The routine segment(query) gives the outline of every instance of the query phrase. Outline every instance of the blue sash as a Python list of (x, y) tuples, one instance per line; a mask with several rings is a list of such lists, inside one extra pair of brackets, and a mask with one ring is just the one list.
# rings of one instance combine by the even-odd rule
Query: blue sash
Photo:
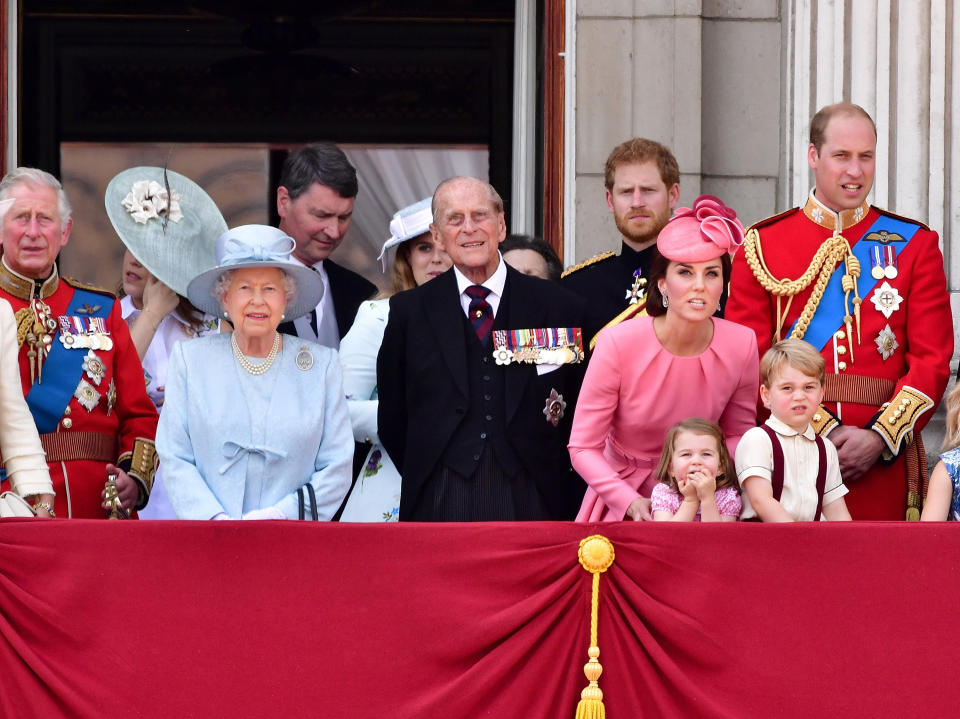
[[(875, 222), (851, 248), (861, 265), (861, 274), (857, 281), (858, 294), (865, 302), (879, 280), (872, 277), (870, 270), (872, 262), (871, 255), (873, 247), (889, 245), (896, 246), (898, 255), (921, 227), (917, 224), (882, 215)], [(825, 291), (803, 338), (817, 349), (822, 350), (832, 338), (835, 332), (843, 326), (844, 308), (844, 292), (841, 285), (845, 269), (842, 263), (834, 272), (827, 283)], [(864, 239), (873, 232), (885, 232), (891, 235), (898, 235), (903, 239), (884, 242)], [(788, 336), (792, 336), (795, 321)], [(851, 302), (850, 309), (852, 314), (854, 308)]]
[[(51, 350), (43, 362), (43, 383), (35, 381), (26, 397), (26, 401), (35, 421), (39, 434), (55, 432), (64, 408), (68, 405), (78, 385), (78, 377), (82, 377), (82, 365), (87, 353), (87, 348), (67, 349), (59, 340), (59, 328), (52, 338)], [(113, 301), (106, 301), (102, 295), (75, 288), (72, 300), (65, 313), (66, 316), (77, 315), (79, 309), (85, 306), (101, 305), (95, 312), (84, 312), (84, 316), (97, 317), (107, 317), (113, 305)]]

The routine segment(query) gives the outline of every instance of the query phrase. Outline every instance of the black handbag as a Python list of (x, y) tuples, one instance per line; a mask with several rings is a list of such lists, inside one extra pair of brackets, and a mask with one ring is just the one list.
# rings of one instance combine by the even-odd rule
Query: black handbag
[[(315, 495), (315, 491), (311, 484), (307, 483), (305, 486), (309, 496), (311, 516), (313, 521), (318, 521), (318, 514)], [(304, 487), (297, 489), (299, 520), (305, 520)]]

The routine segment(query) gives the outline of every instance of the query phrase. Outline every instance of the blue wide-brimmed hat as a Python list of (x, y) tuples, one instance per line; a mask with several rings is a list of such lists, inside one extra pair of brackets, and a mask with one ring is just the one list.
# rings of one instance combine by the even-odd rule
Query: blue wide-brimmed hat
[(323, 295), (323, 283), (317, 271), (291, 260), (291, 254), (296, 242), (279, 228), (265, 225), (243, 225), (228, 230), (218, 237), (215, 243), (216, 266), (200, 274), (190, 281), (187, 287), (187, 298), (198, 308), (212, 315), (224, 318), (224, 310), (219, 300), (212, 295), (213, 286), (224, 272), (245, 268), (278, 267), (293, 279), (297, 287), (296, 295), (287, 305), (284, 313), (287, 320), (295, 319), (315, 309)]
[(215, 265), (214, 242), (227, 229), (227, 225), (215, 203), (202, 188), (185, 176), (162, 167), (140, 166), (121, 171), (109, 182), (104, 198), (107, 214), (117, 234), (130, 252), (152, 275), (180, 295), (186, 295), (187, 284), (193, 276)]

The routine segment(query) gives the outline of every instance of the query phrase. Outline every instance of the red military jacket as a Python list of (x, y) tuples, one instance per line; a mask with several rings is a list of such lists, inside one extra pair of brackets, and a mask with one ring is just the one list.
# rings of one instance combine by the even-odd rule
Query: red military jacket
[[(827, 381), (823, 411), (814, 417), (814, 426), (824, 436), (839, 423), (874, 429), (887, 445), (882, 459), (863, 478), (851, 483), (847, 503), (854, 519), (904, 519), (906, 509), (908, 468), (922, 487), (926, 480), (916, 448), (906, 456), (941, 399), (949, 378), (949, 363), (953, 350), (952, 317), (938, 235), (923, 225), (866, 205), (837, 214), (818, 202), (811, 191), (807, 204), (759, 223), (749, 230), (745, 246), (734, 261), (725, 318), (753, 328), (762, 355), (778, 337), (778, 297), (760, 283), (801, 279), (819, 249), (832, 238), (836, 227), (853, 248), (863, 240), (870, 259), (860, 263), (861, 284), (876, 284), (861, 297), (858, 334), (853, 293), (821, 302), (828, 317), (838, 318), (824, 346), (817, 346), (826, 363)], [(806, 307), (817, 283), (814, 272), (808, 285), (793, 297), (779, 297), (779, 339), (786, 338)], [(877, 235), (864, 241), (880, 218), (890, 218), (912, 236), (905, 245)], [(920, 497), (910, 496), (910, 505), (919, 507)], [(849, 313), (851, 321), (848, 327), (841, 319)]]
[[(114, 296), (59, 277), (55, 268), (51, 277), (39, 284), (14, 272), (0, 260), (0, 295), (9, 301), (17, 318), (21, 385), (30, 405), (30, 393), (35, 382), (49, 389), (57, 384), (52, 374), (57, 368), (52, 356), (39, 362), (40, 348), (46, 342), (51, 349), (56, 346), (70, 366), (69, 377), (60, 378), (66, 390), (61, 403), (50, 403), (48, 412), (38, 412), (35, 406), (30, 407), (39, 428), (56, 496), (54, 505), (58, 517), (104, 518), (100, 495), (108, 476), (104, 465), (109, 462), (124, 469), (141, 485), (140, 507), (146, 503), (156, 468), (155, 437), (158, 415), (146, 392), (141, 363)], [(86, 291), (93, 300), (73, 314), (67, 312), (76, 292)], [(45, 331), (38, 334), (38, 313), (31, 300), (38, 299), (47, 318)], [(102, 325), (90, 326), (90, 319), (83, 313), (103, 315)], [(76, 332), (67, 345), (58, 338)]]

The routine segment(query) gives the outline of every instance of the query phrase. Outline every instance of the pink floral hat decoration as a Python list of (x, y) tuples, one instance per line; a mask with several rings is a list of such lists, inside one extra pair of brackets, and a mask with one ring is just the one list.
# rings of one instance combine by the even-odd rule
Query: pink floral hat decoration
[(669, 260), (688, 263), (712, 260), (726, 253), (733, 256), (743, 242), (744, 228), (737, 218), (736, 212), (713, 195), (702, 195), (696, 199), (692, 208), (681, 207), (660, 233), (657, 242), (658, 251)]

